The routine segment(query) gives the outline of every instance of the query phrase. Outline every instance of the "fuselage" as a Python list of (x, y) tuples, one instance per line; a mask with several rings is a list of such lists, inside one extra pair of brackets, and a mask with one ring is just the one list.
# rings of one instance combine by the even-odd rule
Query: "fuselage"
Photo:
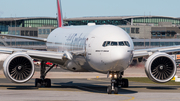
[(74, 70), (73, 68), (73, 63), (67, 64), (67, 67), (72, 67), (72, 71), (82, 71), (80, 70), (94, 71), (106, 73), (109, 71), (123, 71), (128, 67), (131, 62), (133, 55), (134, 46), (132, 41), (129, 35), (122, 29), (118, 27), (110, 25), (95, 25), (93, 26), (75, 26), (63, 27), (55, 29), (48, 37), (47, 40), (47, 49), (50, 51), (66, 52), (73, 53), (77, 52), (81, 53), (85, 53), (84, 54), (73, 59), (71, 62), (74, 62), (74, 65), (78, 65)]

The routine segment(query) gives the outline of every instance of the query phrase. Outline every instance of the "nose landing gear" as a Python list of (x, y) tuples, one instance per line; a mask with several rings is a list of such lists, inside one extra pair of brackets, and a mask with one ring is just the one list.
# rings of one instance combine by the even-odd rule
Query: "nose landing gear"
[(113, 91), (115, 93), (113, 94), (118, 94), (119, 85), (120, 86), (126, 88), (129, 86), (128, 79), (122, 79), (123, 72), (119, 73), (121, 72), (110, 72), (109, 71), (108, 76), (111, 77), (111, 86), (108, 86), (107, 88), (107, 92), (108, 94), (112, 94)]
[(107, 88), (107, 92), (108, 94), (112, 94), (113, 91), (115, 93), (113, 94), (118, 94), (118, 85), (117, 80), (113, 80), (115, 79), (111, 80), (111, 86), (108, 86)]

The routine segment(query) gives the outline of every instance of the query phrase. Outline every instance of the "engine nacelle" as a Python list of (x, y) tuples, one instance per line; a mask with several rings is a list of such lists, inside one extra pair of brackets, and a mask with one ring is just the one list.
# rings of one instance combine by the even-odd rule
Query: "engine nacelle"
[(19, 52), (12, 54), (5, 60), (3, 65), (4, 73), (6, 77), (7, 78), (16, 83), (22, 83), (26, 82), (31, 79), (34, 73), (34, 64), (31, 57), (25, 53)]
[(174, 59), (169, 55), (165, 53), (160, 52), (156, 52), (158, 53), (155, 53), (148, 58), (145, 65), (145, 70), (146, 74), (150, 80), (155, 81), (153, 82), (164, 83), (169, 81), (175, 76), (177, 68), (176, 67), (176, 63)]

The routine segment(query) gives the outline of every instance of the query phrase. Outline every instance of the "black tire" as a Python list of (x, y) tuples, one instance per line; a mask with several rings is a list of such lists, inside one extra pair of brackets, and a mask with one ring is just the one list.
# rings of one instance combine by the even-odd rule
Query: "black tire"
[(112, 94), (112, 90), (111, 86), (108, 86), (107, 88), (107, 92), (108, 94)]
[(44, 80), (45, 84), (45, 87), (51, 87), (51, 80), (50, 79), (46, 79)]
[(129, 86), (129, 84), (128, 79), (122, 79), (122, 82), (121, 87), (128, 88)]
[(35, 79), (35, 87), (39, 87), (38, 88), (42, 86), (42, 80), (40, 79)]
[(115, 87), (114, 90), (114, 94), (118, 94), (118, 87)]

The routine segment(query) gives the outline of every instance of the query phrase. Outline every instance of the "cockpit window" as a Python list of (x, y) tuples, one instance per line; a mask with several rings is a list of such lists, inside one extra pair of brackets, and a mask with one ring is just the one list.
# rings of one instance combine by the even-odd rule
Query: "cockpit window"
[(109, 41), (108, 40), (106, 46), (109, 46), (111, 42)]
[(118, 42), (114, 41), (104, 41), (103, 46), (102, 44), (103, 47), (110, 46), (126, 46), (130, 47), (130, 45), (128, 41), (116, 41)]
[(124, 42), (119, 42), (119, 46), (124, 46)]
[(130, 45), (128, 41), (124, 41), (125, 45), (129, 47), (130, 47)]
[(111, 42), (111, 46), (117, 46), (118, 45), (117, 42), (113, 42), (115, 41)]
[(104, 48), (106, 45), (106, 40), (103, 44)]

